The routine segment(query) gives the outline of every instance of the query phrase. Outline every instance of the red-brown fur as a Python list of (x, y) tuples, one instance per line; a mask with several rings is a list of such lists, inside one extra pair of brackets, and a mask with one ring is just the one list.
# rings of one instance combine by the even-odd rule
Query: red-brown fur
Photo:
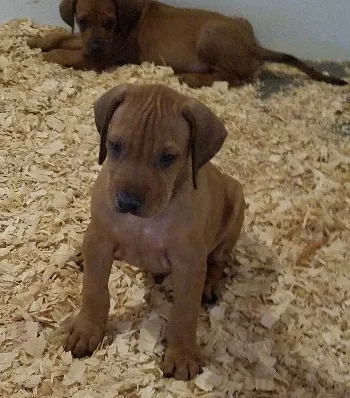
[(345, 81), (335, 77), (324, 75), (304, 62), (291, 55), (262, 48), (255, 37), (251, 24), (244, 18), (227, 17), (221, 14), (197, 9), (176, 8), (156, 1), (144, 0), (62, 0), (60, 7), (61, 17), (74, 29), (74, 17), (80, 29), (80, 34), (52, 33), (42, 38), (31, 39), (28, 43), (31, 47), (40, 47), (44, 52), (44, 60), (79, 69), (93, 69), (100, 71), (108, 68), (130, 63), (137, 64), (145, 61), (172, 67), (182, 81), (193, 87), (210, 86), (216, 80), (225, 80), (232, 86), (250, 82), (254, 79), (262, 64), (266, 61), (285, 63), (296, 67), (314, 79), (337, 85), (346, 85)]
[[(185, 380), (192, 378), (198, 373), (201, 362), (200, 351), (196, 341), (196, 332), (201, 300), (213, 302), (218, 296), (218, 283), (242, 228), (245, 206), (242, 186), (239, 182), (219, 171), (209, 160), (220, 150), (227, 134), (224, 125), (206, 106), (163, 85), (137, 85), (123, 84), (108, 91), (95, 103), (95, 115), (96, 125), (101, 137), (99, 162), (104, 164), (92, 191), (91, 208), (91, 221), (86, 231), (83, 244), (83, 296), (81, 309), (69, 328), (65, 348), (78, 357), (89, 355), (97, 348), (104, 335), (109, 309), (108, 280), (115, 257), (159, 275), (171, 273), (173, 284), (173, 303), (166, 330), (166, 347), (162, 368), (165, 375)], [(129, 201), (125, 207), (124, 197), (139, 200), (138, 204)]]

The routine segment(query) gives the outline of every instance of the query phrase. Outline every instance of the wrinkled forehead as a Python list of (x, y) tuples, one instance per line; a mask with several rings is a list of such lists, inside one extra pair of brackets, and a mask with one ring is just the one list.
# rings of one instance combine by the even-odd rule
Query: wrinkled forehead
[(156, 96), (148, 95), (131, 95), (120, 105), (113, 115), (109, 128), (109, 139), (121, 140), (126, 144), (134, 144), (134, 146), (150, 145), (150, 142), (154, 148), (159, 148), (170, 142), (178, 146), (179, 150), (183, 150), (188, 146), (189, 132), (189, 125), (181, 113), (181, 101), (172, 100), (161, 95)]
[(96, 17), (103, 16), (114, 16), (116, 13), (116, 6), (114, 1), (110, 0), (78, 0), (76, 4), (76, 14), (79, 16), (92, 16)]

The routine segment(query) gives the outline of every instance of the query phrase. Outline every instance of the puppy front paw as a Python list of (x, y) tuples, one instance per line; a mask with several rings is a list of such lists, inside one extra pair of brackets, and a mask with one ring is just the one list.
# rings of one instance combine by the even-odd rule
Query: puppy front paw
[(65, 351), (71, 351), (73, 356), (79, 358), (86, 356), (91, 356), (92, 354), (97, 348), (101, 342), (104, 336), (105, 329), (100, 325), (93, 320), (87, 315), (83, 313), (79, 313), (74, 319), (71, 323), (68, 328), (68, 335), (64, 343), (64, 347)]
[(45, 52), (42, 53), (43, 60), (50, 63), (63, 64), (64, 64), (64, 61), (62, 55), (62, 50), (58, 49), (53, 49), (55, 50), (52, 50)]
[(64, 32), (60, 31), (52, 31), (54, 32), (50, 32), (43, 36), (39, 37), (34, 37), (27, 40), (27, 45), (31, 48), (38, 48), (42, 50), (43, 51), (49, 51), (51, 50), (60, 48), (60, 44), (61, 44), (63, 40), (68, 39), (73, 36), (67, 31)]
[(198, 82), (197, 80), (198, 80), (195, 74), (189, 74), (186, 73), (178, 75), (178, 79), (180, 84), (186, 84), (191, 88), (197, 88), (201, 86)]
[(83, 271), (84, 269), (84, 262), (83, 255), (81, 251), (77, 252), (79, 253), (72, 255), (69, 260), (73, 262), (79, 267), (80, 271)]
[(170, 377), (174, 376), (176, 379), (185, 381), (189, 380), (193, 378), (199, 373), (201, 366), (201, 358), (198, 352), (197, 346), (193, 352), (187, 352), (178, 348), (167, 347), (165, 353), (163, 361), (161, 368), (165, 377)]
[(32, 49), (36, 48), (40, 48), (40, 44), (42, 40), (42, 38), (38, 37), (33, 37), (29, 39), (28, 39), (26, 43), (27, 43), (28, 47)]

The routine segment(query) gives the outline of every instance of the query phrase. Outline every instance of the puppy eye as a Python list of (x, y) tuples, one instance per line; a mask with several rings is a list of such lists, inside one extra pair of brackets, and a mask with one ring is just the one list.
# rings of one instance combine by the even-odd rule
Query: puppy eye
[(78, 24), (81, 31), (83, 31), (87, 29), (88, 22), (86, 18), (79, 18), (77, 21)]
[(164, 168), (170, 167), (173, 163), (174, 164), (178, 156), (170, 153), (164, 153), (160, 155), (158, 162), (159, 167)]
[(103, 25), (106, 30), (110, 30), (112, 29), (114, 25), (114, 20), (112, 19), (110, 19), (105, 21), (104, 20)]
[(123, 151), (123, 148), (121, 143), (119, 142), (110, 142), (110, 145), (112, 149), (112, 153), (114, 157), (120, 157)]

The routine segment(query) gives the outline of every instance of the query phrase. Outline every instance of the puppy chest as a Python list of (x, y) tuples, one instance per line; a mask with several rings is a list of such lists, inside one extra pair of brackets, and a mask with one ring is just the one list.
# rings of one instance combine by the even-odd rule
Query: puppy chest
[(114, 254), (117, 259), (125, 261), (129, 264), (146, 270), (153, 273), (169, 273), (171, 270), (171, 265), (166, 256), (166, 247), (165, 240), (160, 231), (140, 227), (138, 228), (118, 228), (118, 234), (116, 242)]

